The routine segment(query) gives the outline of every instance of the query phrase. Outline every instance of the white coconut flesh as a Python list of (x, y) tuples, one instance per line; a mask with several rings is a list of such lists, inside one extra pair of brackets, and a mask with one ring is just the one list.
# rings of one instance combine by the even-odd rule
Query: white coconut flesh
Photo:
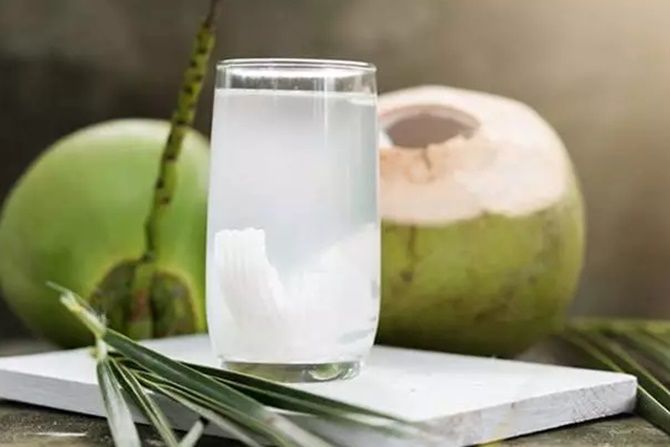
[(572, 178), (571, 167), (563, 144), (553, 129), (534, 111), (522, 103), (498, 96), (439, 86), (424, 86), (381, 95), (379, 99), (379, 116), (381, 128), (392, 145), (384, 145), (385, 138), (380, 138), (380, 210), (384, 220), (404, 224), (442, 225), (454, 221), (472, 219), (484, 214), (495, 214), (512, 217), (526, 215), (552, 206), (568, 192)]

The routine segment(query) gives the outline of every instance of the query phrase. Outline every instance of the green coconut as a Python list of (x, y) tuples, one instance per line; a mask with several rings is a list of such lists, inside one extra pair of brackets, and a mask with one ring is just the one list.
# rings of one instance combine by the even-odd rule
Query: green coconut
[[(0, 286), (9, 305), (31, 330), (63, 346), (78, 346), (90, 341), (87, 332), (59, 304), (57, 292), (47, 287), (47, 282), (53, 282), (74, 290), (107, 315), (111, 326), (125, 332), (130, 318), (130, 289), (135, 264), (145, 249), (144, 221), (149, 213), (160, 159), (170, 127), (169, 122), (141, 119), (127, 119), (98, 124), (78, 131), (59, 140), (37, 159), (16, 184), (5, 202), (0, 219)], [(193, 332), (205, 329), (203, 288), (208, 161), (207, 140), (191, 130), (184, 140), (182, 151), (176, 165), (178, 187), (161, 223), (156, 263), (157, 271), (151, 287), (151, 307), (153, 315), (153, 337)]]
[(575, 291), (583, 260), (584, 226), (582, 201), (572, 166), (562, 143), (550, 126), (530, 108), (516, 101), (492, 95), (438, 86), (425, 86), (381, 95), (379, 103), (381, 127), (390, 139), (380, 149), (380, 207), (383, 221), (382, 306), (378, 341), (400, 346), (483, 355), (511, 356), (522, 351), (547, 334), (560, 328)]

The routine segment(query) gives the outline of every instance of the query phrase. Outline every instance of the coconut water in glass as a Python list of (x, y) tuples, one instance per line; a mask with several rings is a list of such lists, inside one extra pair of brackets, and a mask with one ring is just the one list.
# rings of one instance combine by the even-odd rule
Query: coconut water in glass
[(375, 68), (369, 64), (344, 61), (280, 59), (239, 59), (224, 61), (218, 65), (213, 114), (207, 250), (207, 316), (211, 342), (224, 367), (283, 381), (321, 381), (354, 376), (373, 343), (379, 315), (380, 231), (377, 203), (377, 134)]

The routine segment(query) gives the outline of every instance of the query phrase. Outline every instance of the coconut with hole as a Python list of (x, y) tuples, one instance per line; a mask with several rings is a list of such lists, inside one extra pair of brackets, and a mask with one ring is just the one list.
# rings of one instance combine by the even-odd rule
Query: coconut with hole
[(380, 95), (379, 104), (380, 126), (385, 135), (380, 140), (380, 209), (383, 221), (382, 306), (379, 334), (379, 342), (409, 347), (484, 355), (512, 356), (524, 350), (543, 336), (561, 327), (566, 310), (574, 295), (583, 260), (584, 232), (583, 205), (573, 168), (563, 144), (552, 128), (534, 111), (520, 102), (494, 95), (440, 86), (423, 86)]

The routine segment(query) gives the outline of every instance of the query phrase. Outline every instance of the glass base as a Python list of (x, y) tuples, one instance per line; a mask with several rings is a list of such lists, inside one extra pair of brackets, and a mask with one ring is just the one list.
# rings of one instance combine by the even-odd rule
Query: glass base
[(260, 363), (253, 363), (229, 361), (222, 361), (222, 367), (235, 371), (279, 382), (321, 382), (354, 378), (358, 373), (362, 363), (358, 361), (315, 364), (282, 364)]

